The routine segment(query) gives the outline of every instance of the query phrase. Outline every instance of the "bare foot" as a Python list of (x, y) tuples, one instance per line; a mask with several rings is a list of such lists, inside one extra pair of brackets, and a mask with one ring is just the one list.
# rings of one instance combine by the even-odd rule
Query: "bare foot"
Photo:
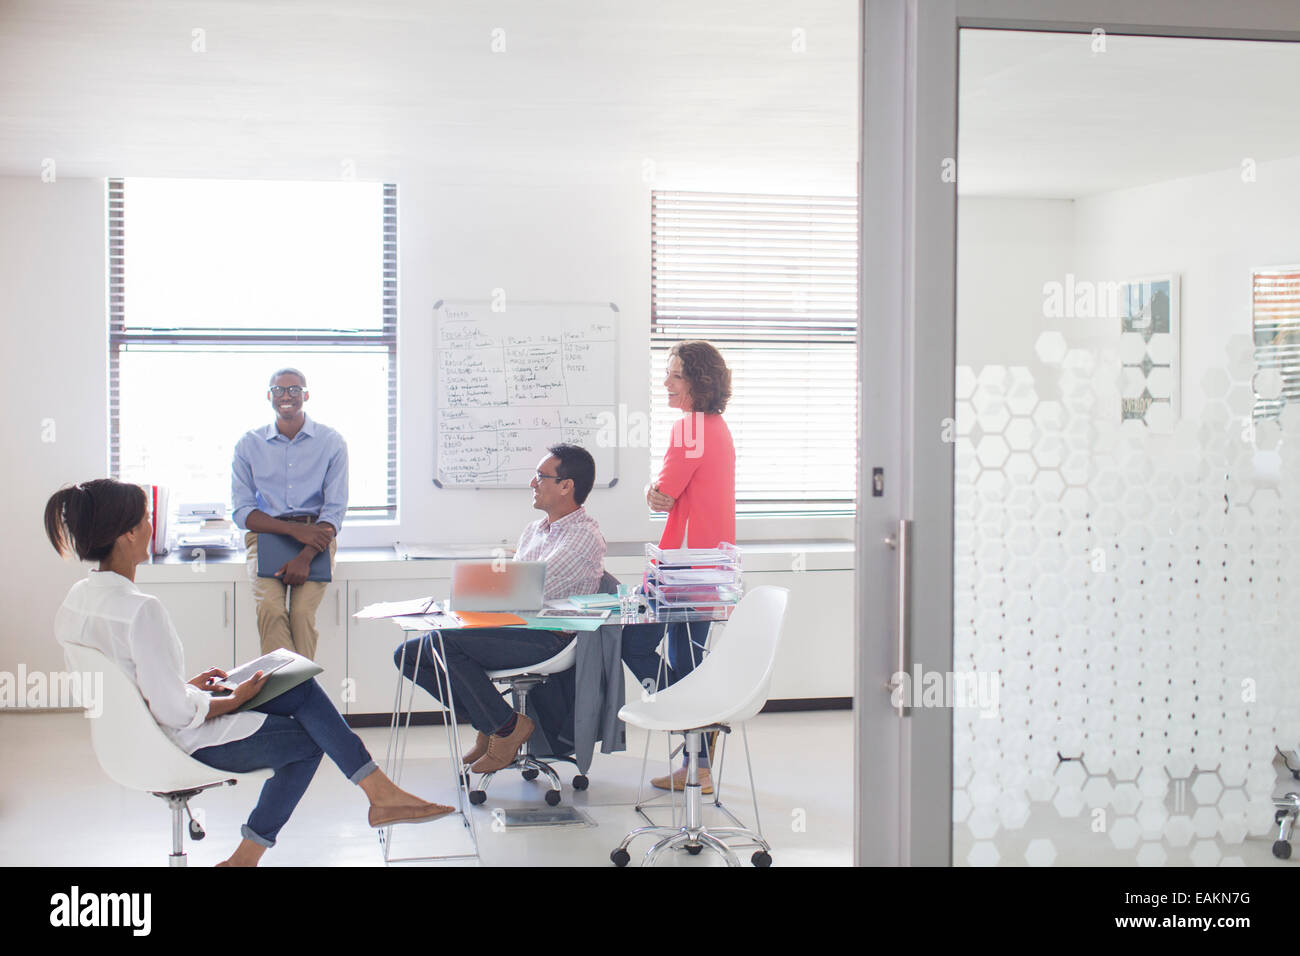
[(440, 806), (410, 793), (400, 788), (380, 770), (377, 769), (366, 777), (359, 784), (369, 799), (372, 807), (411, 807)]
[(217, 864), (218, 867), (256, 867), (265, 851), (266, 847), (245, 838), (228, 859)]

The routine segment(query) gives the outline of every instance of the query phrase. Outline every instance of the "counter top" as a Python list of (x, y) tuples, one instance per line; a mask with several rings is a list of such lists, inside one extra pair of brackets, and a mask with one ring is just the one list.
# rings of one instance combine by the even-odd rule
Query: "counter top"
[[(846, 540), (811, 540), (807, 541), (755, 541), (740, 543), (743, 569), (750, 571), (833, 570), (853, 568), (854, 542)], [(456, 558), (404, 559), (398, 557), (392, 547), (340, 548), (336, 554), (335, 578), (340, 580), (433, 579), (448, 578), (453, 561), (470, 557), (468, 553), (458, 554)], [(138, 567), (137, 580), (150, 583), (196, 583), (204, 577), (215, 582), (247, 581), (246, 555), (243, 550), (220, 553), (205, 552), (201, 558), (183, 557), (179, 551), (156, 557)], [(639, 571), (644, 561), (645, 542), (609, 542), (606, 565), (616, 575)], [(481, 558), (492, 558), (501, 546), (495, 544), (482, 546)], [(457, 545), (457, 551), (466, 551), (466, 546)]]

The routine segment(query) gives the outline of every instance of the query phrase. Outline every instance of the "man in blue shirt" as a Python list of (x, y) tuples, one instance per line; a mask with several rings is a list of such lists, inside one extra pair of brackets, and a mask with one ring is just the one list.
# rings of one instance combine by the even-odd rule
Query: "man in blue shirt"
[[(304, 374), (288, 367), (273, 374), (267, 396), (275, 412), (275, 423), (249, 431), (235, 446), (232, 474), (233, 521), (247, 531), (248, 573), (256, 603), (258, 624), (263, 654), (282, 646), (313, 659), (319, 635), (315, 625), (315, 616), (327, 583), (307, 581), (312, 557), (328, 548), (333, 568), (337, 532), (346, 510), (348, 493), (347, 446), (339, 433), (306, 417), (302, 407), (309, 397)], [(302, 545), (301, 551), (269, 578), (257, 575), (257, 532), (267, 532), (290, 536)]]

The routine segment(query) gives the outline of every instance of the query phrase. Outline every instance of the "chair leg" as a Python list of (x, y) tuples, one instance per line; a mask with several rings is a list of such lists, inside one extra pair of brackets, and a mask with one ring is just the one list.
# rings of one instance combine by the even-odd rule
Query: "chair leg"
[(765, 852), (770, 853), (772, 848), (756, 831), (742, 826), (735, 827), (708, 827), (708, 834), (716, 836), (726, 836), (743, 838), (748, 842), (757, 845)]
[(187, 858), (184, 848), (184, 818), (187, 799), (177, 796), (166, 796), (166, 801), (171, 811), (172, 833), (172, 851), (169, 857), (169, 867), (187, 867)]
[(645, 867), (650, 867), (655, 865), (658, 858), (664, 851), (674, 848), (679, 845), (684, 845), (690, 838), (685, 830), (678, 829), (658, 841), (647, 850), (641, 865)]
[(660, 826), (646, 826), (636, 828), (629, 832), (623, 839), (617, 848), (619, 850), (626, 850), (634, 840), (642, 836), (654, 833), (663, 834), (678, 834), (682, 832), (680, 828), (676, 827)]
[(739, 862), (735, 855), (726, 844), (712, 835), (713, 830), (705, 830), (698, 833), (699, 842), (713, 850), (722, 856), (728, 867), (739, 867)]

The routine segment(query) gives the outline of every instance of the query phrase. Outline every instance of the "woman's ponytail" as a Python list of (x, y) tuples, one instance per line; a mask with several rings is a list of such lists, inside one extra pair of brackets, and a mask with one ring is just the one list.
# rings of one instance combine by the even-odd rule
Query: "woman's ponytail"
[(63, 557), (72, 552), (83, 561), (103, 561), (110, 555), (119, 537), (139, 525), (146, 513), (146, 498), (141, 486), (119, 482), (113, 479), (96, 479), (84, 483), (63, 488), (53, 494), (47, 502), (44, 515), (45, 531), (56, 551)]

